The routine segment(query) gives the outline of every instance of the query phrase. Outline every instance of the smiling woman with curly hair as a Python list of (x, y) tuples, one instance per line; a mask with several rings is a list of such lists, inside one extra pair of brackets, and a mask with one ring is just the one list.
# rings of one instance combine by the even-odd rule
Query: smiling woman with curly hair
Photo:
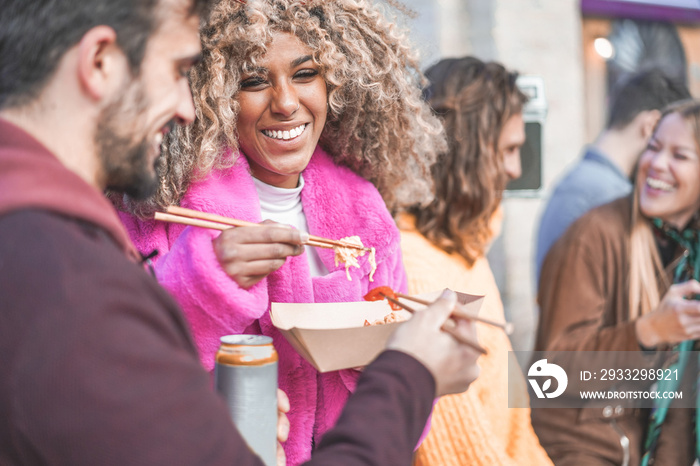
[[(160, 251), (155, 264), (157, 279), (181, 302), (190, 323), (205, 367), (212, 369), (220, 335), (250, 333), (270, 335), (280, 355), (279, 386), (289, 394), (291, 431), (285, 450), (291, 466), (309, 458), (312, 446), (335, 421), (356, 380), (357, 371), (348, 370), (319, 374), (284, 340), (269, 321), (270, 302), (327, 302), (360, 301), (370, 288), (383, 285), (406, 292), (406, 279), (399, 248), (400, 236), (390, 213), (410, 204), (430, 201), (430, 166), (446, 145), (440, 123), (421, 98), (422, 73), (405, 37), (371, 1), (220, 0), (202, 28), (203, 58), (190, 74), (197, 119), (191, 126), (174, 130), (161, 163), (161, 181), (157, 196), (145, 204), (125, 203), (133, 213), (143, 217), (172, 204), (254, 222), (273, 220), (261, 226), (235, 228), (222, 233), (122, 216), (141, 252)], [(376, 271), (371, 279), (369, 256), (359, 257), (359, 267), (348, 270), (334, 263), (334, 251), (305, 246), (309, 232), (332, 239), (358, 235), (366, 245), (376, 248)]]
[(207, 176), (213, 168), (224, 168), (233, 165), (239, 147), (237, 122), (240, 108), (241, 77), (255, 69), (275, 35), (281, 32), (293, 34), (309, 47), (327, 87), (327, 119), (319, 143), (336, 163), (347, 166), (375, 185), (392, 212), (407, 204), (427, 202), (432, 198), (429, 171), (438, 152), (445, 147), (440, 124), (421, 100), (419, 87), (424, 84), (417, 59), (406, 38), (370, 1), (238, 1), (231, 0), (219, 2), (202, 29), (203, 59), (190, 73), (198, 119), (193, 125), (176, 128), (167, 147), (168, 156), (161, 159), (161, 183), (156, 196), (146, 203), (130, 205), (132, 211), (143, 217), (150, 216), (156, 210), (179, 202), (191, 183)]

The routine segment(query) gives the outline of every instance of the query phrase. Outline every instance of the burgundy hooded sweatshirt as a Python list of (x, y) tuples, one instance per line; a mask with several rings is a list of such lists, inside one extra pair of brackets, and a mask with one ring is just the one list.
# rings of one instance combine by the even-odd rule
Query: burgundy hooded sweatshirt
[[(0, 465), (261, 465), (232, 425), (224, 401), (213, 392), (208, 375), (200, 365), (189, 329), (177, 304), (145, 270), (111, 203), (101, 193), (65, 167), (43, 145), (21, 129), (0, 119)], [(431, 410), (436, 385), (428, 370), (413, 358), (397, 351), (387, 351), (366, 369), (337, 426), (325, 436), (309, 465), (407, 465)]]

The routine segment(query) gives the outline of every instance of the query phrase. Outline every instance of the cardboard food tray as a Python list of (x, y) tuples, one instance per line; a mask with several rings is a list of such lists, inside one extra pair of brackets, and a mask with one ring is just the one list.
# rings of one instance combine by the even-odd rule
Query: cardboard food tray
[[(370, 363), (384, 348), (389, 337), (401, 322), (380, 325), (364, 326), (364, 320), (373, 322), (384, 318), (391, 310), (387, 301), (378, 301), (372, 302), (363, 301), (359, 302), (325, 303), (272, 303), (270, 314), (273, 325), (279, 330), (296, 350), (301, 355), (320, 372), (326, 372), (364, 366)], [(470, 295), (458, 292), (458, 299), (470, 313), (477, 314), (483, 302), (483, 296)], [(431, 301), (435, 300), (441, 291), (415, 296)], [(418, 311), (425, 307), (412, 301), (401, 300)], [(408, 318), (411, 314), (403, 309), (395, 312)]]

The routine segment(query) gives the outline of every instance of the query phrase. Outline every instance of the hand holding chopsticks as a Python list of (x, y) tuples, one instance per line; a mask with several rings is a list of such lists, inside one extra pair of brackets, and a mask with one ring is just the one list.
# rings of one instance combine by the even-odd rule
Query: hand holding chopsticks
[(301, 255), (304, 250), (304, 233), (298, 230), (273, 223), (264, 223), (259, 226), (230, 228), (224, 231), (212, 241), (215, 256), (224, 272), (242, 288), (247, 290), (284, 265), (289, 257)]
[[(454, 337), (459, 342), (472, 348), (481, 354), (487, 354), (486, 350), (473, 340), (464, 336), (456, 330), (457, 324), (452, 318), (448, 318), (445, 322), (445, 324), (440, 328)], [(417, 313), (413, 308), (388, 295), (383, 295), (387, 300), (408, 311), (413, 314)]]
[[(508, 322), (501, 323), (472, 314), (468, 312), (458, 304), (452, 314), (456, 317), (474, 320), (485, 324), (500, 328), (508, 335), (512, 334), (513, 330), (513, 324)], [(402, 298), (416, 302), (425, 305), (433, 304), (431, 302), (415, 297), (401, 293), (395, 292), (396, 296)]]
[(309, 234), (284, 225), (263, 222), (259, 224), (229, 218), (217, 215), (172, 206), (167, 209), (168, 213), (156, 213), (157, 220), (223, 231), (220, 235), (213, 240), (213, 248), (216, 258), (224, 272), (243, 289), (249, 289), (267, 276), (281, 267), (289, 256), (296, 256), (303, 253), (303, 246), (309, 239)]
[[(407, 308), (397, 299), (400, 298), (428, 306), (434, 304), (429, 301), (402, 293), (393, 291), (389, 286), (379, 286), (369, 291), (364, 297), (365, 300), (370, 301), (385, 299), (389, 300), (392, 304), (392, 309)], [(460, 305), (458, 303), (453, 312), (453, 316), (476, 321), (502, 329), (509, 336), (513, 331), (513, 325), (507, 322), (503, 323), (484, 318), (470, 312)]]
[(477, 360), (482, 354), (469, 344), (461, 343), (465, 341), (476, 342), (476, 329), (473, 323), (459, 318), (453, 330), (445, 331), (441, 330), (455, 307), (457, 299), (454, 292), (446, 290), (438, 300), (425, 309), (418, 312), (409, 320), (400, 325), (387, 343), (387, 349), (402, 351), (412, 356), (420, 362), (430, 371), (434, 378), (437, 396), (462, 392), (478, 377), (479, 371)]
[[(258, 227), (264, 225), (262, 224), (235, 219), (219, 215), (198, 211), (177, 206), (169, 206), (166, 214), (157, 212), (154, 219), (163, 221), (219, 230), (222, 231), (234, 227)], [(327, 248), (342, 247), (360, 249), (369, 252), (370, 248), (360, 246), (347, 242), (337, 240), (333, 240), (313, 235), (308, 235), (308, 239), (305, 239), (304, 244), (317, 247)]]
[(246, 290), (282, 266), (288, 256), (303, 254), (303, 249), (297, 246), (306, 245), (336, 250), (336, 261), (339, 256), (346, 265), (346, 274), (348, 266), (358, 266), (351, 261), (369, 251), (369, 262), (374, 269), (374, 249), (353, 243), (353, 238), (348, 237), (341, 240), (331, 240), (294, 229), (288, 226), (267, 221), (256, 223), (230, 218), (223, 216), (170, 205), (165, 213), (156, 212), (155, 216), (156, 220), (223, 231), (214, 241), (214, 248), (218, 261), (229, 276)]

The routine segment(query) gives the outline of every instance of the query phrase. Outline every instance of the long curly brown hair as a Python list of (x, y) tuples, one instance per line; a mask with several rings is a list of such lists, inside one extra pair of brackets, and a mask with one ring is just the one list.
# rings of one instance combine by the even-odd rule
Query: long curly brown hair
[(375, 184), (391, 212), (413, 203), (428, 203), (432, 198), (430, 168), (439, 153), (447, 148), (442, 126), (420, 95), (424, 81), (416, 55), (409, 46), (406, 34), (398, 30), (370, 0), (222, 0), (215, 4), (201, 31), (203, 59), (190, 73), (197, 119), (193, 124), (173, 131), (167, 142), (160, 169), (160, 185), (155, 197), (145, 203), (126, 205), (132, 212), (145, 216), (168, 205), (178, 203), (191, 183), (206, 176), (212, 169), (233, 166), (237, 155), (237, 120), (240, 108), (237, 98), (242, 74), (253, 69), (263, 56), (275, 33), (292, 33), (313, 51), (313, 58), (320, 68), (328, 88), (328, 117), (319, 143), (338, 162)]
[(458, 253), (471, 265), (484, 251), (491, 238), (489, 222), (499, 205), (502, 193), (507, 183), (502, 154), (498, 150), (498, 142), (503, 126), (512, 115), (521, 113), (527, 98), (516, 86), (517, 73), (508, 71), (500, 64), (493, 62), (486, 63), (474, 57), (441, 60), (425, 72), (430, 85), (425, 92), (426, 98), (436, 114), (442, 118), (448, 138), (448, 150), (440, 154), (437, 162), (432, 168), (432, 175), (435, 185), (435, 199), (427, 207), (415, 206), (409, 210), (416, 216), (416, 228), (434, 244), (449, 253)]

